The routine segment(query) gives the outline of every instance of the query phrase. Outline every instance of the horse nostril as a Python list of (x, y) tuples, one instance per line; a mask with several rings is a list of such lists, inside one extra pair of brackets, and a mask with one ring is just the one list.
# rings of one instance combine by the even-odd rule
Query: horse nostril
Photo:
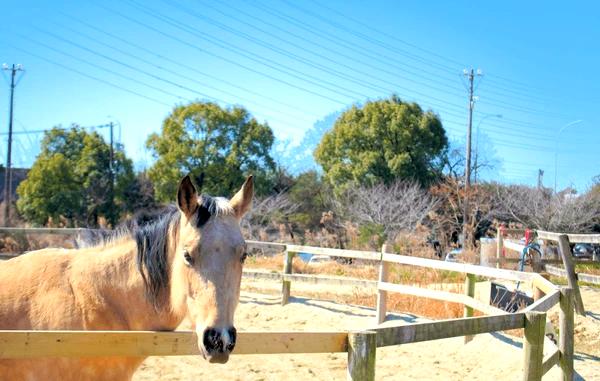
[(208, 352), (221, 352), (223, 348), (223, 343), (222, 338), (220, 332), (213, 328), (208, 328), (204, 331), (203, 338), (203, 342), (204, 346)]
[(227, 333), (229, 337), (229, 342), (226, 347), (226, 350), (229, 352), (233, 351), (234, 348), (236, 343), (237, 330), (233, 327), (229, 327), (231, 328), (227, 328)]

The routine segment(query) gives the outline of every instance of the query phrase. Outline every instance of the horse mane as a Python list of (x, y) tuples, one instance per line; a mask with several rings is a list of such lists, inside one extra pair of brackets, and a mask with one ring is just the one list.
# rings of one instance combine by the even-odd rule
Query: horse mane
[[(135, 240), (137, 250), (136, 257), (138, 270), (142, 277), (144, 284), (147, 298), (157, 307), (160, 303), (160, 296), (162, 291), (169, 286), (169, 268), (168, 263), (169, 235), (171, 230), (172, 236), (176, 236), (179, 230), (179, 224), (181, 212), (175, 205), (169, 205), (162, 208), (141, 211), (137, 213), (130, 219), (120, 224), (113, 230), (102, 230), (90, 231), (78, 239), (78, 247), (87, 247), (106, 246), (125, 237)], [(199, 199), (199, 206), (195, 215), (194, 225), (199, 228), (205, 225), (211, 216), (228, 215), (233, 215), (234, 212), (226, 198), (203, 195)]]

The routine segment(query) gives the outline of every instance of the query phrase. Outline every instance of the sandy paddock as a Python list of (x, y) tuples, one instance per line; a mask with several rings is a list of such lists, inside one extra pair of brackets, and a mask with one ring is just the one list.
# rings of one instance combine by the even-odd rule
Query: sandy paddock
[[(514, 380), (521, 379), (522, 344), (520, 339), (500, 333), (479, 335), (471, 342), (465, 345), (463, 337), (377, 349), (376, 380)], [(146, 360), (133, 378), (137, 381), (154, 380), (241, 380), (346, 380), (346, 354), (342, 354), (248, 355), (233, 356), (226, 365), (209, 365), (200, 358), (188, 356), (178, 357), (153, 357)], [(243, 291), (236, 318), (236, 325), (239, 330), (292, 331), (347, 330), (363, 329), (372, 326), (375, 314), (374, 309), (358, 306), (349, 306), (330, 301), (322, 301), (295, 297), (284, 307), (280, 306), (278, 296), (272, 292), (279, 284), (265, 282), (265, 293)], [(580, 380), (600, 380), (600, 359), (597, 355), (578, 353), (575, 365)], [(591, 316), (577, 319), (576, 331), (586, 331), (589, 337), (586, 341), (593, 348), (600, 344), (600, 321)], [(584, 299), (589, 302), (587, 307), (600, 311), (600, 290), (591, 289), (584, 294)], [(392, 314), (389, 318), (394, 324), (415, 322), (425, 320), (411, 315)], [(559, 373), (556, 367), (545, 376), (543, 380), (559, 380)], [(254, 281), (252, 291), (257, 287)], [(181, 328), (188, 329), (185, 323)]]

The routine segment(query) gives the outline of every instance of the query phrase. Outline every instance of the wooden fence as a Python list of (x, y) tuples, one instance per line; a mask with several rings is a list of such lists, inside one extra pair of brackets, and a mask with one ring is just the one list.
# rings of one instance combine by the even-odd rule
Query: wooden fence
[[(393, 254), (384, 246), (381, 252), (343, 250), (304, 246), (267, 243), (248, 241), (250, 247), (284, 251), (282, 278), (282, 304), (288, 303), (293, 281), (312, 278), (306, 275), (300, 278), (292, 272), (292, 259), (296, 252), (377, 261), (379, 266), (378, 295), (376, 319), (373, 329), (356, 332), (240, 332), (235, 354), (323, 353), (348, 352), (348, 380), (373, 380), (375, 373), (375, 348), (462, 336), (468, 338), (476, 334), (524, 328), (523, 363), (523, 380), (541, 380), (542, 376), (555, 365), (559, 364), (564, 380), (573, 380), (573, 315), (574, 295), (573, 288), (558, 288), (539, 274), (507, 270)], [(194, 332), (79, 331), (0, 331), (0, 358), (23, 358), (40, 357), (194, 355), (198, 354), (197, 339)], [(465, 308), (464, 318), (393, 326), (378, 326), (385, 320), (387, 309), (387, 295), (394, 292), (463, 304)], [(522, 311), (510, 314), (474, 299), (475, 276), (530, 283), (538, 296), (534, 303)], [(457, 272), (466, 274), (465, 294), (425, 289), (388, 282), (388, 266), (393, 263)], [(546, 312), (556, 304), (560, 305), (560, 339), (558, 347), (545, 337)], [(543, 357), (544, 346), (550, 346), (549, 356)], [(472, 317), (475, 310), (489, 316)]]
[[(574, 259), (571, 247), (571, 243), (591, 243), (596, 244), (600, 243), (600, 234), (569, 234), (549, 232), (539, 230), (535, 232), (538, 239), (554, 242), (558, 244), (561, 260), (534, 257), (539, 263), (532, 264), (534, 271), (539, 271), (542, 269), (550, 270), (553, 274), (566, 277), (569, 287), (573, 289), (575, 302), (575, 309), (578, 314), (585, 315), (585, 310), (578, 284), (579, 276), (575, 270), (575, 263), (591, 263), (588, 261)], [(504, 239), (502, 232), (499, 230), (497, 234), (497, 260), (498, 265), (508, 260), (501, 255), (504, 249), (512, 250), (521, 253), (526, 247), (519, 243)], [(556, 268), (548, 267), (552, 264), (562, 264), (565, 269), (559, 272)], [(584, 277), (593, 283), (598, 282), (597, 277), (589, 276), (589, 278)], [(505, 235), (507, 230), (504, 230)]]

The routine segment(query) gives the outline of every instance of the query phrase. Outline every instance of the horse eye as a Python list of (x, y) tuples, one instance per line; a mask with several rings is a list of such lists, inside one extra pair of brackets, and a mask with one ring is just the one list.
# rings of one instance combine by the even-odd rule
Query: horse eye
[(240, 262), (243, 264), (245, 261), (248, 255), (248, 253), (246, 252), (244, 252), (240, 259)]
[(187, 250), (185, 250), (184, 253), (184, 258), (186, 265), (190, 266), (193, 265), (193, 259)]

